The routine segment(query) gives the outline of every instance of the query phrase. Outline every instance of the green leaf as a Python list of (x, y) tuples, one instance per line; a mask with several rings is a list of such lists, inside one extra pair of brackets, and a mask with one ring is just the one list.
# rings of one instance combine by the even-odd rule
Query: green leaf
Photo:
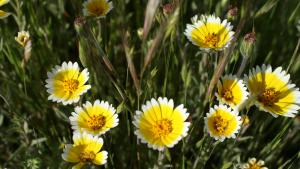
[(187, 64), (183, 64), (181, 71), (180, 75), (181, 73), (181, 77), (184, 83), (186, 80), (186, 79), (188, 71)]
[(221, 169), (227, 169), (231, 167), (232, 163), (233, 162), (228, 162), (224, 164)]
[(125, 102), (123, 102), (125, 101), (121, 102), (118, 106), (116, 110), (117, 113), (121, 113), (124, 109)]
[(31, 145), (32, 146), (36, 144), (38, 144), (46, 141), (48, 139), (45, 137), (41, 137), (43, 138), (40, 138), (32, 140)]
[(171, 162), (171, 157), (170, 153), (168, 149), (166, 149), (165, 152), (165, 156), (169, 162), (170, 160)]
[(196, 143), (196, 147), (198, 148), (202, 147), (202, 146), (204, 142), (205, 137), (204, 137)]
[(278, 0), (270, 0), (266, 2), (258, 11), (257, 13), (256, 11), (255, 17), (257, 17), (268, 12), (270, 10), (280, 1)]
[(86, 53), (85, 55), (86, 52), (84, 50), (84, 46), (83, 48), (82, 42), (79, 41), (78, 45), (79, 51), (79, 58), (83, 66), (86, 67), (88, 66), (86, 58)]
[(157, 67), (155, 67), (152, 71), (151, 69), (151, 73), (149, 74), (151, 74), (151, 78), (155, 77), (155, 75), (156, 75), (158, 71)]

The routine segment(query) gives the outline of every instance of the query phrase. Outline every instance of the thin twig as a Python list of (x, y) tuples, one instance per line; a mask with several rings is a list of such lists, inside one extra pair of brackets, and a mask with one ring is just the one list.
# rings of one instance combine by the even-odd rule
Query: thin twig
[(141, 74), (142, 75), (151, 61), (155, 54), (156, 54), (157, 50), (156, 50), (161, 44), (162, 38), (163, 40), (166, 24), (167, 23), (163, 23), (159, 29), (153, 42), (151, 46), (151, 47), (147, 53), (144, 63), (144, 64)]
[(243, 59), (238, 71), (237, 75), (235, 75), (239, 78), (242, 74), (245, 68), (248, 61), (248, 57), (246, 56), (244, 57), (243, 58)]
[(129, 67), (130, 74), (133, 80), (135, 88), (136, 88), (137, 95), (139, 96), (141, 94), (140, 83), (139, 79), (138, 78), (134, 64), (132, 60), (131, 54), (130, 50), (128, 46), (128, 40), (126, 34), (127, 33), (124, 33), (123, 38), (123, 45), (125, 52), (126, 59), (128, 64), (128, 69)]

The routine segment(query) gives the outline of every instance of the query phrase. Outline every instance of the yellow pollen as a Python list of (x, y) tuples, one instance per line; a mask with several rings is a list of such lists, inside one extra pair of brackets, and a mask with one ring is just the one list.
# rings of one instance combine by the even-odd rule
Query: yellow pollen
[(20, 41), (24, 43), (25, 43), (25, 39), (26, 37), (27, 36), (23, 35), (20, 37)]
[(90, 129), (94, 130), (98, 130), (105, 126), (106, 121), (106, 117), (105, 117), (101, 115), (95, 116), (97, 115), (95, 115), (91, 116), (87, 121), (87, 124)]
[(219, 38), (217, 34), (215, 33), (208, 33), (210, 34), (206, 35), (204, 40), (205, 44), (206, 44), (211, 47), (216, 47), (219, 41)]
[(90, 151), (91, 152), (86, 152), (84, 151), (80, 153), (79, 158), (81, 162), (89, 162), (93, 161), (96, 156), (94, 152)]
[(223, 118), (221, 117), (223, 116), (217, 115), (214, 119), (214, 129), (219, 133), (224, 133), (226, 129), (229, 124), (229, 121)]
[(252, 164), (251, 163), (249, 169), (261, 169), (261, 166), (260, 166), (256, 163)]
[(231, 101), (233, 100), (233, 96), (231, 90), (227, 89), (223, 89), (221, 93), (221, 96), (224, 98), (226, 99), (224, 100)]
[(280, 92), (274, 90), (276, 89), (273, 88), (267, 88), (269, 89), (265, 89), (258, 97), (258, 101), (262, 103), (266, 106), (271, 106), (276, 102), (278, 101), (278, 96)]
[(161, 119), (163, 120), (156, 121), (156, 123), (153, 127), (152, 131), (154, 135), (154, 137), (158, 138), (159, 137), (165, 136), (171, 133), (173, 129), (172, 126), (172, 122), (170, 120), (166, 119)]
[(95, 7), (95, 8), (91, 10), (94, 14), (101, 15), (103, 15), (104, 9), (101, 7)]
[(70, 79), (68, 80), (64, 80), (63, 83), (65, 90), (66, 91), (71, 93), (75, 92), (78, 88), (79, 84), (79, 81), (74, 79)]
[(97, 16), (101, 16), (105, 14), (104, 13), (106, 9), (106, 2), (104, 0), (97, 2), (93, 2), (89, 4), (88, 4), (87, 8), (89, 12)]

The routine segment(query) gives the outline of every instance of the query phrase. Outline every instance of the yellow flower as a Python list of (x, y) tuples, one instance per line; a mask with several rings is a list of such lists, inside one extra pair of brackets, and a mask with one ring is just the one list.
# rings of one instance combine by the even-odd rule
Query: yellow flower
[(264, 161), (261, 160), (257, 161), (256, 158), (252, 158), (250, 159), (249, 159), (247, 163), (243, 165), (242, 165), (241, 169), (269, 169), (266, 167), (264, 167), (264, 163), (265, 165)]
[(231, 40), (232, 40), (234, 33), (232, 29), (231, 23), (226, 20), (221, 21), (221, 19), (212, 15), (202, 15), (199, 19), (197, 15), (190, 20), (192, 20), (192, 24), (188, 24), (184, 33), (187, 37), (192, 43), (200, 48), (200, 49), (208, 51), (209, 50), (222, 50), (227, 47), (229, 46)]
[(278, 115), (290, 117), (295, 117), (295, 116), (300, 108), (300, 95), (299, 88), (295, 88), (295, 84), (291, 84), (290, 79), (290, 75), (280, 67), (276, 68), (273, 72), (270, 65), (267, 66), (262, 64), (262, 68), (258, 66), (249, 71), (249, 75), (244, 78), (246, 82), (251, 96), (250, 97), (253, 101), (256, 106), (261, 110), (271, 113), (275, 117), (279, 116)]
[(117, 126), (118, 124), (118, 115), (114, 113), (117, 111), (107, 102), (96, 100), (93, 105), (89, 102), (85, 102), (87, 103), (82, 106), (84, 107), (76, 107), (75, 110), (70, 118), (71, 123), (72, 127), (75, 131), (84, 132), (94, 135), (99, 135), (103, 134), (108, 131), (108, 130)]
[(24, 47), (29, 40), (30, 40), (30, 36), (28, 31), (22, 31), (18, 32), (17, 38), (16, 36), (15, 39), (18, 43)]
[(217, 140), (224, 141), (225, 138), (234, 138), (236, 137), (235, 133), (236, 134), (240, 128), (242, 122), (240, 116), (238, 116), (238, 112), (234, 109), (232, 109), (224, 105), (218, 105), (220, 106), (215, 105), (214, 108), (209, 109), (211, 110), (206, 115), (205, 120), (205, 124), (208, 131), (211, 137), (215, 138)]
[(218, 82), (217, 87), (218, 91), (216, 95), (218, 100), (222, 103), (225, 104), (226, 104), (233, 108), (239, 108), (239, 106), (243, 104), (247, 99), (248, 98), (248, 94), (247, 89), (243, 81), (244, 80), (240, 80), (235, 76), (231, 75), (227, 75), (223, 77), (222, 77), (220, 81)]
[(105, 17), (109, 11), (113, 9), (113, 5), (112, 2), (108, 2), (108, 0), (88, 0), (83, 3), (83, 12), (84, 16), (90, 16), (101, 17)]
[[(5, 18), (11, 14), (2, 10), (0, 10), (0, 19), (1, 19)], [(0, 0), (0, 7), (8, 3), (10, 0)]]
[(48, 78), (46, 81), (47, 85), (46, 83), (47, 92), (51, 95), (47, 98), (50, 100), (58, 102), (58, 103), (61, 102), (65, 105), (77, 102), (79, 101), (81, 95), (91, 88), (91, 86), (89, 85), (85, 85), (89, 78), (89, 74), (86, 68), (81, 73), (77, 62), (74, 63), (70, 62), (69, 63), (63, 62), (62, 66), (56, 66), (56, 67), (51, 70), (53, 71), (46, 73), (48, 74)]
[(93, 136), (86, 133), (81, 134), (79, 133), (74, 133), (73, 138), (73, 140), (74, 144), (67, 144), (64, 149), (64, 153), (63, 151), (62, 157), (65, 161), (73, 163), (77, 163), (76, 165), (71, 168), (75, 169), (79, 169), (83, 167), (86, 163), (92, 163), (96, 165), (102, 165), (106, 163), (107, 161), (107, 154), (109, 154), (105, 151), (100, 151), (103, 145), (103, 139), (96, 136)]
[(161, 151), (165, 149), (166, 147), (170, 148), (179, 142), (182, 138), (186, 136), (189, 128), (190, 124), (189, 122), (185, 122), (189, 115), (186, 111), (187, 111), (182, 104), (174, 109), (174, 104), (172, 99), (168, 100), (167, 98), (158, 98), (158, 100), (152, 99), (146, 102), (146, 105), (142, 105), (142, 111), (136, 111), (136, 116), (135, 114), (133, 123), (137, 128), (135, 132), (137, 136), (143, 143), (147, 143), (149, 148), (152, 148)]

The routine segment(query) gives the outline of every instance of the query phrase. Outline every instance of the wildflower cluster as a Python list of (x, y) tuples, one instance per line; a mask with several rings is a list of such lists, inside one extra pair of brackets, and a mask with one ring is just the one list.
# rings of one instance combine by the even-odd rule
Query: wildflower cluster
[[(187, 132), (190, 124), (189, 122), (185, 122), (189, 115), (183, 105), (174, 108), (174, 103), (172, 99), (168, 100), (167, 98), (158, 98), (158, 100), (152, 99), (142, 106), (142, 111), (136, 111), (133, 123), (136, 127), (136, 131), (135, 133), (144, 143), (148, 143), (148, 146), (154, 149), (162, 150), (167, 147), (173, 147), (180, 140), (187, 135)], [(64, 62), (61, 66), (56, 66), (52, 72), (48, 73), (48, 78), (46, 81), (49, 95), (49, 100), (55, 101), (59, 103), (61, 102), (65, 105), (78, 102), (81, 95), (87, 92), (91, 87), (90, 85), (85, 85), (89, 78), (87, 69), (84, 69), (80, 74), (78, 63), (69, 62), (69, 63)], [(89, 137), (94, 136), (99, 136), (106, 133), (108, 130), (117, 126), (119, 121), (114, 107), (107, 102), (96, 100), (93, 104), (87, 101), (82, 107), (79, 106), (75, 107), (75, 112), (72, 112), (72, 116), (70, 116), (70, 122), (75, 133), (84, 134)]]
[[(108, 152), (104, 151), (99, 152), (103, 144), (103, 140), (99, 136), (118, 125), (118, 117), (112, 105), (105, 101), (96, 100), (93, 105), (88, 101), (81, 107), (79, 106), (75, 107), (75, 110), (69, 118), (74, 131), (73, 136), (73, 140), (74, 144), (70, 144), (66, 145), (62, 156), (65, 161), (76, 163), (75, 168), (81, 168), (85, 163), (90, 162), (97, 165), (102, 165), (106, 163), (107, 156)], [(48, 99), (65, 105), (69, 104), (76, 103), (80, 100), (80, 96), (88, 91), (92, 86), (87, 84), (89, 77), (89, 72), (85, 68), (81, 73), (80, 71), (78, 63), (67, 62), (63, 62), (61, 66), (57, 66), (51, 70), (53, 71), (48, 73), (48, 78), (46, 81), (46, 85), (47, 91), (50, 95)]]
[[(217, 91), (216, 96), (221, 105), (217, 106), (214, 106), (206, 115), (205, 119), (206, 127), (211, 137), (213, 137), (217, 140), (223, 141), (226, 138), (235, 138), (238, 131), (241, 127), (242, 122), (238, 111), (242, 110), (245, 106), (250, 107), (253, 103), (261, 110), (271, 113), (276, 118), (278, 115), (290, 117), (295, 117), (295, 115), (300, 108), (300, 95), (299, 88), (296, 88), (295, 85), (290, 83), (290, 75), (280, 67), (276, 68), (273, 72), (270, 65), (263, 65), (260, 67), (258, 66), (249, 71), (249, 74), (245, 76), (244, 80), (238, 78), (234, 75), (226, 75), (221, 78), (217, 85)], [(192, 17), (192, 25), (188, 24), (185, 33), (188, 39), (202, 50), (207, 51), (212, 51), (223, 50), (229, 45), (234, 33), (230, 24), (227, 20), (221, 21), (221, 19), (212, 15), (206, 16), (202, 15), (200, 20), (198, 16)], [(248, 87), (249, 93), (247, 90)]]
[[(74, 131), (73, 136), (73, 144), (66, 145), (62, 156), (65, 161), (77, 163), (73, 168), (79, 168), (83, 167), (85, 163), (90, 162), (97, 165), (102, 165), (106, 163), (108, 152), (100, 150), (103, 144), (103, 140), (98, 136), (105, 134), (108, 130), (117, 126), (119, 120), (115, 109), (112, 105), (105, 101), (96, 100), (94, 103), (87, 102), (81, 106), (75, 107), (75, 110), (69, 118)], [(148, 143), (149, 147), (162, 151), (167, 147), (172, 147), (188, 134), (187, 133), (190, 123), (185, 122), (189, 114), (182, 104), (174, 109), (174, 104), (172, 99), (160, 98), (157, 100), (153, 99), (142, 106), (142, 111), (136, 111), (133, 123), (136, 127), (135, 133), (144, 143)], [(48, 78), (46, 84), (47, 91), (50, 95), (47, 99), (66, 105), (79, 102), (81, 96), (91, 88), (91, 85), (87, 84), (89, 77), (89, 73), (87, 69), (81, 71), (77, 62), (63, 62), (61, 66), (57, 66), (48, 73)], [(90, 0), (84, 3), (84, 15), (89, 16), (100, 16), (105, 15), (108, 11), (99, 12), (96, 8), (103, 9), (109, 5), (112, 7), (112, 3), (104, 4), (108, 1), (96, 0)]]
[(78, 169), (90, 168), (141, 169), (148, 168), (225, 169), (234, 168), (239, 169), (300, 168), (299, 152), (300, 106), (300, 21), (299, 10), (300, 4), (293, 1), (246, 1), (148, 0), (82, 0), (78, 1), (48, 0), (0, 0), (0, 127), (1, 131), (0, 148), (0, 168), (28, 168), (32, 169), (45, 168), (63, 169), (68, 168)]
[[(108, 152), (106, 151), (100, 151), (103, 145), (103, 140), (100, 136), (104, 134), (112, 128), (117, 127), (119, 120), (114, 107), (106, 101), (95, 100), (94, 104), (88, 101), (81, 106), (75, 107), (69, 118), (73, 131), (73, 144), (66, 144), (62, 157), (66, 162), (77, 163), (73, 168), (82, 168), (85, 164), (90, 163), (97, 165), (103, 165), (107, 162)], [(79, 102), (81, 96), (87, 92), (91, 87), (91, 85), (87, 84), (89, 77), (89, 73), (86, 68), (81, 71), (77, 62), (74, 63), (70, 62), (63, 62), (61, 66), (57, 66), (47, 73), (48, 77), (46, 84), (47, 91), (50, 95), (48, 99), (58, 103), (65, 105), (71, 104)], [(113, 7), (111, 2), (104, 0), (89, 0), (83, 3), (83, 12), (84, 16), (104, 17)], [(21, 45), (23, 43), (18, 41)]]
[[(290, 75), (280, 67), (273, 70), (270, 65), (262, 65), (252, 69), (242, 78), (231, 74), (223, 76), (218, 82), (216, 88), (216, 98), (219, 103), (210, 108), (204, 119), (205, 123), (205, 128), (211, 137), (221, 142), (228, 138), (236, 138), (241, 128), (249, 124), (249, 119), (247, 115), (240, 113), (245, 108), (254, 105), (263, 111), (268, 112), (275, 117), (280, 116), (294, 117), (300, 108), (300, 93), (298, 88), (290, 82)], [(66, 144), (62, 157), (65, 161), (76, 163), (74, 168), (81, 168), (87, 163), (92, 163), (98, 165), (106, 164), (108, 152), (104, 151), (100, 151), (103, 145), (103, 139), (99, 137), (105, 134), (112, 128), (118, 126), (119, 120), (114, 107), (106, 101), (95, 100), (93, 103), (87, 101), (81, 106), (76, 106), (69, 119), (73, 130), (73, 144)], [(136, 110), (132, 122), (135, 128), (135, 133), (138, 138), (150, 148), (161, 151), (174, 146), (188, 134), (191, 123), (187, 121), (189, 114), (184, 105), (174, 106), (174, 100), (159, 96), (158, 100), (153, 98), (141, 106), (141, 110)], [(88, 84), (89, 77), (89, 73), (87, 69), (81, 71), (77, 62), (63, 62), (61, 66), (57, 66), (48, 73), (48, 78), (46, 82), (47, 91), (50, 95), (48, 99), (64, 105), (78, 103), (82, 95), (86, 93), (92, 86)], [(230, 22), (221, 19), (213, 15), (202, 15), (199, 17), (195, 15), (192, 19), (192, 24), (188, 24), (184, 33), (188, 39), (202, 51), (210, 53), (224, 50), (230, 46), (234, 35), (233, 28)], [(108, 12), (113, 8), (112, 2), (105, 0), (87, 0), (83, 5), (83, 14), (87, 17), (105, 17)], [(242, 168), (260, 168), (264, 169), (264, 162), (252, 158)], [(25, 31), (16, 40), (22, 45), (26, 43), (26, 39), (21, 37), (27, 37)]]

